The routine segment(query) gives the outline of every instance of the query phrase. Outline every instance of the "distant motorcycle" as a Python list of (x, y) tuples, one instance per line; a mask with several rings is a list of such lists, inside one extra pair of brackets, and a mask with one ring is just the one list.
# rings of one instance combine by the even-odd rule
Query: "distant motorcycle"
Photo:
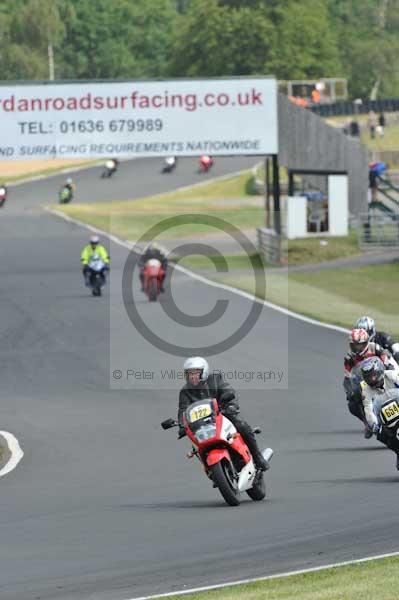
[(65, 186), (60, 190), (59, 195), (59, 203), (61, 204), (65, 204), (70, 202), (73, 198), (73, 193), (71, 189), (67, 186)]
[(101, 178), (110, 178), (117, 170), (118, 166), (118, 162), (114, 159), (110, 159), (105, 162), (104, 168), (101, 174)]
[(199, 167), (200, 173), (207, 173), (212, 167), (214, 163), (214, 160), (211, 156), (207, 155), (202, 155), (199, 160)]
[(88, 265), (90, 270), (89, 277), (89, 285), (92, 291), (92, 296), (101, 296), (102, 292), (101, 288), (105, 285), (105, 276), (104, 272), (106, 268), (106, 264), (98, 254), (93, 254), (90, 259)]
[[(257, 501), (263, 500), (266, 495), (264, 476), (262, 471), (256, 468), (251, 454), (241, 435), (230, 420), (221, 413), (216, 399), (204, 399), (191, 404), (185, 411), (183, 418), (185, 432), (193, 445), (192, 452), (186, 456), (190, 458), (196, 456), (201, 463), (207, 476), (219, 490), (227, 504), (234, 506), (239, 506), (241, 492), (245, 491), (252, 500)], [(162, 429), (169, 429), (179, 425), (174, 419), (167, 419), (161, 423)], [(273, 451), (270, 447), (261, 452), (265, 460), (269, 463), (273, 455)], [(255, 429), (254, 433), (259, 433), (260, 429)]]
[(148, 297), (149, 301), (157, 301), (158, 295), (160, 294), (162, 278), (164, 274), (161, 263), (158, 259), (153, 258), (147, 261), (144, 266), (143, 271), (144, 280), (143, 281), (143, 285), (144, 291)]
[(172, 156), (164, 159), (162, 171), (164, 173), (169, 173), (173, 171), (176, 167), (177, 163), (177, 161), (176, 157)]
[(0, 207), (2, 207), (7, 199), (7, 190), (4, 186), (0, 186)]

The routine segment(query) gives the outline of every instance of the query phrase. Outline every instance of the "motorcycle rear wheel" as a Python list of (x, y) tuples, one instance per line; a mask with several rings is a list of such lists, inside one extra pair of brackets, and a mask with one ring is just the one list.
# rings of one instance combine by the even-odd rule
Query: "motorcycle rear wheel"
[(240, 493), (238, 489), (236, 481), (234, 478), (234, 473), (233, 468), (230, 462), (226, 460), (223, 460), (210, 467), (211, 476), (213, 481), (218, 488), (226, 503), (231, 506), (238, 506), (240, 503)]

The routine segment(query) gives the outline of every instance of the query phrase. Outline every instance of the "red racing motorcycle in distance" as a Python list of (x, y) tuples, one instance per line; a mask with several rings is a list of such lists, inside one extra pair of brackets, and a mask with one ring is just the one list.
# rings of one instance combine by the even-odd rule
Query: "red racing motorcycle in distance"
[(153, 258), (148, 260), (145, 264), (143, 268), (143, 285), (144, 291), (148, 297), (149, 301), (156, 301), (160, 292), (163, 278), (165, 273), (162, 267), (161, 262), (157, 259)]
[[(185, 433), (193, 444), (192, 450), (186, 457), (191, 458), (195, 456), (202, 462), (205, 473), (212, 482), (214, 487), (218, 488), (226, 503), (231, 506), (239, 506), (241, 493), (245, 491), (252, 500), (257, 501), (263, 500), (266, 495), (264, 473), (256, 468), (251, 454), (241, 435), (229, 419), (221, 413), (216, 399), (204, 399), (190, 405), (185, 412), (183, 417)], [(162, 429), (170, 429), (179, 425), (174, 419), (168, 419), (161, 423)], [(267, 447), (262, 453), (265, 460), (269, 463), (273, 455), (273, 450)], [(254, 433), (259, 433), (260, 429), (254, 429)]]
[(203, 174), (208, 172), (214, 164), (214, 160), (211, 156), (207, 155), (202, 155), (199, 160), (199, 172)]

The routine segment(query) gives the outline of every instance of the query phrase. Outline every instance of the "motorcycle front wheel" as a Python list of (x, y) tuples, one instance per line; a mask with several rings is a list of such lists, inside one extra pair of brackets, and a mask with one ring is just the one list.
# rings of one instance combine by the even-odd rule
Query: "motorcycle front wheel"
[(158, 290), (158, 283), (155, 277), (152, 277), (148, 284), (149, 289), (148, 294), (148, 296), (150, 301), (155, 301), (157, 300)]
[(259, 473), (256, 477), (255, 483), (251, 489), (245, 490), (250, 498), (255, 501), (260, 501), (264, 499), (266, 495), (266, 488), (263, 473)]
[(237, 486), (234, 469), (231, 463), (227, 460), (223, 460), (210, 467), (210, 471), (212, 479), (216, 486), (218, 487), (221, 494), (228, 505), (233, 506), (238, 506), (240, 503), (240, 493)]

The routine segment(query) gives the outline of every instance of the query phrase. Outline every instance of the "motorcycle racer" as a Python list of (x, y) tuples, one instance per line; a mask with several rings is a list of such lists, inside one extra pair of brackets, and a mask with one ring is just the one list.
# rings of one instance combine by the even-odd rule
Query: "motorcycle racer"
[(381, 357), (384, 364), (388, 365), (390, 357), (391, 356), (389, 350), (384, 349), (378, 344), (370, 340), (369, 335), (366, 330), (356, 328), (351, 330), (349, 337), (349, 341), (350, 351), (345, 355), (344, 362), (345, 376), (349, 375), (353, 367), (361, 362), (366, 358), (373, 356)]
[(397, 455), (396, 467), (399, 471), (399, 461), (398, 440), (394, 441), (390, 432), (381, 427), (373, 408), (376, 397), (380, 400), (390, 390), (399, 388), (399, 376), (398, 372), (391, 370), (386, 370), (384, 365), (380, 358), (376, 357), (371, 357), (364, 361), (361, 367), (363, 380), (360, 384), (362, 401), (365, 417), (371, 432), (377, 436), (377, 438), (394, 451)]
[(139, 276), (141, 284), (141, 291), (144, 291), (144, 267), (148, 260), (152, 259), (156, 259), (160, 261), (162, 268), (163, 272), (161, 276), (160, 287), (160, 291), (164, 293), (164, 282), (168, 265), (168, 260), (165, 255), (155, 243), (150, 243), (146, 248), (139, 260), (140, 272)]
[(368, 426), (365, 418), (361, 400), (360, 389), (358, 383), (354, 384), (354, 377), (351, 377), (352, 370), (364, 360), (370, 357), (376, 356), (380, 357), (386, 366), (388, 366), (390, 355), (389, 351), (385, 350), (374, 342), (370, 342), (369, 336), (366, 330), (362, 329), (352, 329), (349, 335), (349, 339), (350, 351), (345, 355), (344, 362), (345, 377), (343, 384), (346, 394), (349, 412), (365, 423), (365, 430), (364, 434), (367, 439), (373, 435)]
[(203, 399), (214, 398), (217, 400), (220, 410), (233, 424), (242, 436), (250, 451), (253, 457), (255, 465), (258, 469), (264, 471), (268, 469), (268, 464), (263, 457), (256, 440), (254, 432), (248, 423), (239, 417), (240, 410), (237, 397), (234, 390), (223, 378), (221, 374), (217, 373), (210, 373), (207, 361), (201, 357), (190, 357), (184, 363), (183, 367), (186, 379), (186, 383), (181, 390), (179, 396), (178, 418), (179, 428), (179, 438), (185, 436), (185, 430), (183, 424), (183, 414), (190, 404)]
[(82, 270), (86, 286), (88, 287), (90, 284), (90, 273), (89, 262), (92, 256), (96, 254), (102, 259), (105, 264), (105, 266), (102, 274), (105, 279), (105, 271), (109, 270), (110, 260), (108, 253), (104, 246), (99, 243), (101, 241), (97, 235), (91, 235), (89, 243), (83, 249), (81, 253), (81, 259), (83, 270)]
[(357, 321), (355, 327), (360, 328), (366, 330), (369, 335), (370, 341), (372, 341), (379, 345), (383, 348), (389, 350), (393, 356), (396, 362), (399, 363), (399, 343), (395, 341), (391, 335), (383, 331), (377, 331), (376, 328), (374, 319), (368, 316), (361, 316)]

